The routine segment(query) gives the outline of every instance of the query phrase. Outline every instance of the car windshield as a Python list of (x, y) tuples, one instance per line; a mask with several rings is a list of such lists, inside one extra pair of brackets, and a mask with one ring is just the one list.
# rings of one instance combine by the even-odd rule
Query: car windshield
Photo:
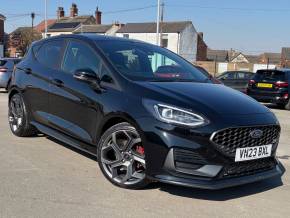
[(278, 81), (285, 81), (286, 78), (285, 73), (285, 72), (273, 70), (274, 71), (268, 70), (266, 71), (257, 71), (257, 72), (254, 78), (256, 80), (266, 80), (275, 81), (273, 82)]
[(102, 50), (118, 71), (128, 78), (135, 81), (156, 81), (173, 82), (177, 81), (186, 82), (208, 82), (209, 78), (192, 65), (177, 55), (165, 49), (153, 45), (132, 41), (120, 41), (122, 40), (110, 41), (105, 40), (95, 42)]

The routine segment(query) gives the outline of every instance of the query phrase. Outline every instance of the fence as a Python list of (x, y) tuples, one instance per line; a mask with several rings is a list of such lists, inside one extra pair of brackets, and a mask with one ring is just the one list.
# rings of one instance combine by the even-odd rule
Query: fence
[(194, 64), (204, 68), (205, 69), (210, 73), (215, 76), (220, 74), (226, 71), (250, 71), (256, 73), (257, 70), (264, 69), (274, 69), (280, 66), (272, 64), (266, 65), (268, 64), (263, 64), (243, 63), (229, 63), (202, 61), (197, 61), (199, 62), (195, 62)]

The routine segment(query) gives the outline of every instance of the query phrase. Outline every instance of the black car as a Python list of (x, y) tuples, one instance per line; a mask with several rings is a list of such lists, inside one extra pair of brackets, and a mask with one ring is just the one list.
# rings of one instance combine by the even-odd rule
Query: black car
[(13, 74), (9, 97), (9, 122), (12, 132), (18, 136), (31, 136), (41, 132), (89, 153), (97, 156), (100, 168), (107, 179), (117, 186), (134, 189), (144, 187), (151, 181), (159, 181), (179, 185), (209, 189), (220, 189), (283, 175), (284, 169), (275, 156), (279, 140), (280, 128), (278, 121), (273, 113), (250, 97), (221, 85), (214, 84), (203, 74), (192, 65), (177, 55), (163, 48), (142, 42), (120, 38), (91, 35), (67, 35), (47, 39), (34, 43), (24, 59), (17, 67)]
[(7, 91), (11, 78), (12, 72), (14, 68), (14, 66), (20, 62), (21, 60), (22, 59), (14, 58), (3, 58), (1, 59), (0, 60), (0, 88), (5, 88)]
[(245, 93), (246, 91), (249, 80), (254, 76), (254, 73), (246, 71), (227, 71), (218, 76), (217, 79), (219, 80), (225, 85), (237, 90)]
[(273, 103), (286, 108), (286, 109), (290, 110), (289, 91), (290, 73), (290, 69), (282, 69), (280, 70), (259, 70), (253, 78), (253, 79), (249, 81), (247, 92), (248, 95), (252, 97), (258, 101), (268, 103)]

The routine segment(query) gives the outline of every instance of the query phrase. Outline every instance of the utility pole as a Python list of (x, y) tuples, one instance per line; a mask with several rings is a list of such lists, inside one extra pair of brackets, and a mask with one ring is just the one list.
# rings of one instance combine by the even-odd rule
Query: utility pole
[(270, 59), (268, 56), (267, 61), (267, 71), (269, 69), (269, 65)]
[(162, 38), (163, 32), (162, 25), (163, 27), (164, 15), (164, 5), (165, 7), (164, 1), (161, 5), (161, 9), (160, 22), (159, 27), (160, 31), (159, 36), (159, 45), (163, 47)]
[(35, 13), (33, 12), (31, 13), (32, 25), (32, 32), (34, 28), (34, 25)]
[(157, 11), (157, 23), (156, 38), (156, 43), (159, 47), (160, 45), (160, 21), (161, 15), (160, 17), (161, 11), (161, 0), (158, 0)]
[(44, 38), (48, 37), (47, 36), (48, 29), (47, 20), (47, 0), (45, 0), (45, 33)]

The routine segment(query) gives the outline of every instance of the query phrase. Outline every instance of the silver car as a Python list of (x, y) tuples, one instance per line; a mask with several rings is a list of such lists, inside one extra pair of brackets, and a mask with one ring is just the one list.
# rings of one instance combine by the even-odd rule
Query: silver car
[(15, 65), (21, 61), (21, 59), (15, 58), (4, 58), (0, 59), (0, 88), (6, 88), (4, 89), (8, 90), (9, 84), (13, 70)]

